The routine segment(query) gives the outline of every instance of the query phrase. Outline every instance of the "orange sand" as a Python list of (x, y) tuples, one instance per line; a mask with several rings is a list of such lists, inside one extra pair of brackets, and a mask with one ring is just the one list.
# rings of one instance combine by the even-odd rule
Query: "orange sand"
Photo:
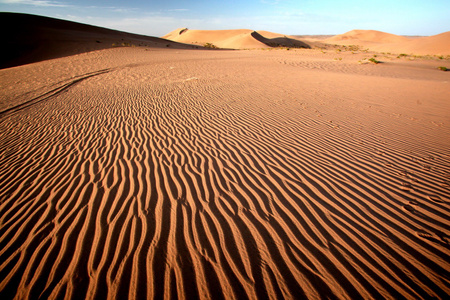
[(450, 293), (450, 196), (450, 130), (449, 73), (436, 69), (448, 60), (417, 59), (413, 61), (380, 55), (381, 64), (357, 63), (373, 56), (368, 53), (335, 52), (310, 49), (227, 51), (188, 50), (142, 47), (123, 47), (94, 51), (0, 70), (0, 299), (70, 298), (151, 299), (195, 298), (314, 299), (446, 298)]

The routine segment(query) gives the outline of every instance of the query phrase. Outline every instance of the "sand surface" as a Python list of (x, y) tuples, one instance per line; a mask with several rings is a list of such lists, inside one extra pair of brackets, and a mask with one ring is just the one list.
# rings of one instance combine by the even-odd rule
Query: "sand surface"
[(383, 64), (358, 64), (370, 54), (324, 53), (318, 50), (224, 51), (157, 49), (124, 47), (97, 51), (0, 70), (0, 298), (143, 299), (199, 298), (204, 299), (282, 299), (307, 298), (354, 299), (413, 299), (446, 298), (450, 293), (450, 130), (449, 73), (436, 70), (443, 61), (385, 58)]

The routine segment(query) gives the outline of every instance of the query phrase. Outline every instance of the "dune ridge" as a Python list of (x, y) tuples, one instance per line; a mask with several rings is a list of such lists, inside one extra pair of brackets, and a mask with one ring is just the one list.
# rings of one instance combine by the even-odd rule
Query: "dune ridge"
[[(180, 51), (124, 48), (103, 50), (0, 71), (2, 97), (0, 123), (0, 298), (97, 298), (162, 299), (185, 298), (259, 299), (274, 298), (445, 298), (450, 294), (449, 205), (450, 156), (448, 107), (446, 73), (430, 70), (435, 75), (423, 78), (423, 69), (397, 66), (361, 66), (343, 61), (325, 64), (323, 58), (289, 51)], [(20, 78), (31, 85), (6, 89)], [(42, 78), (42, 70), (54, 70), (47, 78)]]

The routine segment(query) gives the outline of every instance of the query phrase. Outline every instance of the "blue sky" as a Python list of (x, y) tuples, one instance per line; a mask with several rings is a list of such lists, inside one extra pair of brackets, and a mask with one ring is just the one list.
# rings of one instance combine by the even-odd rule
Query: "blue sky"
[(191, 29), (241, 29), (266, 30), (286, 34), (339, 34), (355, 29), (373, 29), (401, 35), (433, 35), (450, 30), (450, 0), (444, 0), (379, 0), (375, 1), (333, 0), (196, 0), (189, 1), (173, 0), (130, 0), (124, 1), (106, 0), (0, 0), (0, 12), (21, 12), (48, 16), (153, 36), (161, 36), (180, 27), (187, 27)]

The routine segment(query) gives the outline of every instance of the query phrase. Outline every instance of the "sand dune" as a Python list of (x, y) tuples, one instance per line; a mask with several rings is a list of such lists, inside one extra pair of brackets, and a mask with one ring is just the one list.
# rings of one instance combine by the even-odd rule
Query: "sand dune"
[(331, 44), (346, 45), (360, 45), (373, 51), (383, 52), (401, 53), (423, 55), (450, 55), (450, 32), (447, 32), (433, 36), (414, 38), (410, 38), (372, 30), (354, 30), (344, 34), (335, 36), (324, 40), (324, 42)]
[(375, 51), (385, 52), (390, 51), (397, 53), (415, 54), (422, 55), (450, 55), (450, 31), (444, 33), (432, 36), (426, 37), (417, 38), (401, 43), (390, 44), (373, 46), (371, 49)]
[(2, 34), (3, 44), (0, 59), (0, 68), (4, 68), (56, 58), (78, 54), (86, 52), (110, 48), (114, 46), (127, 45), (154, 47), (167, 47), (167, 45), (177, 48), (193, 48), (188, 45), (180, 45), (176, 43), (158, 38), (128, 33), (94, 26), (63, 20), (33, 15), (0, 12), (0, 25), (3, 29)]
[(405, 37), (374, 30), (353, 30), (346, 33), (334, 36), (326, 40), (326, 42), (345, 43), (359, 42), (388, 43), (396, 43), (408, 41), (409, 39)]
[(447, 298), (450, 293), (450, 196), (450, 126), (447, 74), (436, 69), (435, 62), (428, 60), (406, 64), (358, 65), (352, 53), (335, 62), (334, 55), (314, 50), (271, 51), (189, 51), (122, 47), (103, 50), (0, 70), (0, 298), (135, 299), (238, 299), (325, 299), (414, 299)]
[(267, 46), (251, 37), (252, 30), (243, 29), (237, 30), (192, 30), (185, 28), (179, 28), (162, 37), (162, 38), (183, 43), (197, 44), (202, 46), (207, 43), (211, 43), (220, 48), (233, 48), (232, 45), (236, 48), (262, 48)]
[(188, 44), (203, 45), (207, 43), (210, 43), (220, 48), (237, 49), (267, 48), (274, 47), (286, 47), (307, 48), (311, 48), (309, 45), (293, 37), (290, 37), (279, 34), (266, 31), (261, 31), (257, 32), (252, 30), (245, 29), (235, 30), (192, 30), (185, 28), (179, 28), (162, 37), (165, 39)]

